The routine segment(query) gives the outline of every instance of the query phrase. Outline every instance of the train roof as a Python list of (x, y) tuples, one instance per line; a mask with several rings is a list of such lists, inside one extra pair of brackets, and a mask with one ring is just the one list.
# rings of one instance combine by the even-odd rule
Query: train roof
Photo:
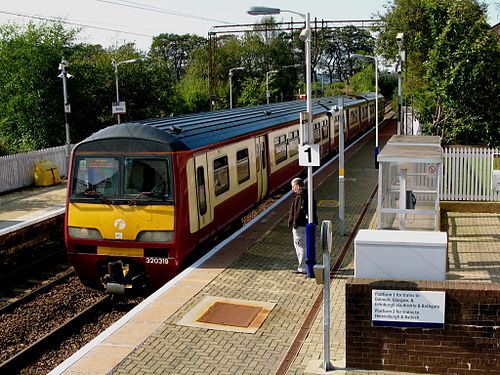
[[(277, 125), (295, 122), (299, 119), (300, 112), (306, 111), (306, 102), (302, 100), (294, 101), (213, 111), (137, 121), (110, 126), (95, 133), (74, 147), (85, 150), (94, 149), (90, 144), (95, 143), (102, 143), (105, 139), (109, 147), (109, 141), (116, 140), (116, 144), (124, 140), (133, 140), (144, 143), (153, 144), (162, 144), (162, 150), (167, 152), (188, 150), (192, 150), (221, 142), (247, 134), (260, 131)], [(314, 115), (325, 113), (327, 109), (337, 105), (339, 97), (326, 97), (312, 100), (312, 110)], [(344, 107), (348, 107), (374, 99), (376, 94), (369, 93), (355, 97), (344, 97)]]

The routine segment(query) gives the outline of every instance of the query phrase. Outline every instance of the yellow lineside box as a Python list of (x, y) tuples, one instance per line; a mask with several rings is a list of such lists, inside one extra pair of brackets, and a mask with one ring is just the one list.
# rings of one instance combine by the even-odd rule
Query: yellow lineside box
[(36, 186), (48, 186), (57, 184), (61, 183), (61, 178), (57, 166), (51, 161), (44, 160), (42, 161), (35, 162), (34, 167), (34, 178)]

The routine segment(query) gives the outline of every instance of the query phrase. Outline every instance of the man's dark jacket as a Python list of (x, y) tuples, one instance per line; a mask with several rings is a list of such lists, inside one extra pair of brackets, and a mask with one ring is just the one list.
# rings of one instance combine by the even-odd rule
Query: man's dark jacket
[[(305, 227), (308, 222), (308, 203), (307, 190), (303, 188), (300, 194), (294, 194), (294, 198), (291, 205), (289, 214), (288, 223), (288, 228), (296, 228), (300, 226)], [(318, 222), (316, 211), (316, 203), (314, 200), (313, 205), (313, 220), (316, 225)]]

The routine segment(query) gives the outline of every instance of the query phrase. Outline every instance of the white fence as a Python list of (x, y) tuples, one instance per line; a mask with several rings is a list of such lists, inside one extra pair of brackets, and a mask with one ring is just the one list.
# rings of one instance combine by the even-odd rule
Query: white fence
[(48, 160), (54, 163), (57, 167), (61, 176), (66, 176), (66, 167), (65, 146), (60, 146), (31, 152), (0, 157), (0, 193), (26, 187), (34, 184), (34, 163), (37, 161)]
[(500, 192), (493, 188), (493, 166), (495, 155), (500, 155), (500, 149), (492, 149), (465, 147), (452, 147), (444, 149), (443, 156), (443, 176), (440, 195), (440, 200), (488, 201), (500, 201)]

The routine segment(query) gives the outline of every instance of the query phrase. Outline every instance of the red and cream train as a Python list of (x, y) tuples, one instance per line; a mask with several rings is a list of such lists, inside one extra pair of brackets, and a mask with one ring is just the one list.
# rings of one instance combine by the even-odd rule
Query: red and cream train
[[(71, 156), (65, 224), (65, 238), (68, 257), (85, 287), (122, 294), (128, 290), (156, 290), (179, 272), (187, 256), (201, 243), (223, 231), (266, 196), (281, 187), (302, 171), (298, 163), (299, 129), (299, 113), (305, 111), (304, 100), (186, 115), (169, 118), (147, 120), (110, 126), (97, 132), (75, 146)], [(315, 143), (320, 143), (321, 158), (336, 152), (338, 145), (338, 117), (328, 116), (324, 106), (330, 107), (337, 104), (337, 98), (313, 99), (313, 137)], [(344, 97), (345, 139), (350, 140), (375, 123), (375, 93), (370, 93), (356, 98)], [(383, 98), (379, 95), (379, 118), (383, 117)]]

